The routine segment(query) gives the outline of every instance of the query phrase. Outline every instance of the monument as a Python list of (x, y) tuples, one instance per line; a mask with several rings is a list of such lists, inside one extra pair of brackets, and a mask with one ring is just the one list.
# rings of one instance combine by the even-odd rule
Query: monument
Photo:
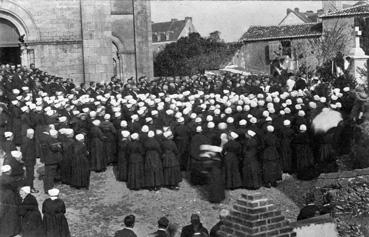
[(350, 59), (350, 72), (354, 77), (359, 85), (367, 84), (367, 75), (363, 75), (360, 73), (360, 69), (364, 69), (366, 66), (368, 58), (369, 60), (369, 55), (368, 57), (360, 46), (360, 37), (362, 33), (359, 28), (360, 27), (355, 27), (355, 47), (351, 49), (348, 56)]

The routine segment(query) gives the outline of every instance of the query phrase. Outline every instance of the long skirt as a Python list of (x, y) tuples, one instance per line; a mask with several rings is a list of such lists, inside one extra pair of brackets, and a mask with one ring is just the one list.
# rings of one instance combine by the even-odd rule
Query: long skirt
[(144, 165), (142, 160), (142, 156), (133, 154), (130, 158), (131, 161), (136, 159), (134, 158), (136, 158), (140, 159), (141, 162), (129, 162), (128, 167), (127, 186), (129, 189), (136, 190), (143, 188), (144, 184)]
[(224, 176), (222, 168), (217, 164), (213, 164), (209, 172), (208, 196), (208, 198), (209, 202), (214, 203), (218, 203), (222, 202), (225, 198), (225, 187)]
[(162, 186), (164, 182), (163, 171), (162, 163), (159, 154), (155, 151), (149, 151), (146, 153), (145, 162), (145, 170), (144, 168), (145, 176), (145, 187), (149, 188), (154, 187), (158, 187)]
[(242, 170), (243, 186), (248, 189), (259, 189), (262, 185), (262, 173), (261, 166), (258, 160), (257, 159), (256, 155), (246, 153), (245, 156), (246, 156), (243, 162)]
[(88, 161), (86, 157), (75, 157), (72, 161), (72, 166), (70, 184), (75, 187), (80, 188), (89, 188), (90, 178), (89, 162)]
[(128, 162), (125, 151), (119, 151), (118, 157), (117, 172), (116, 179), (119, 181), (127, 181), (128, 163)]
[(163, 184), (166, 186), (178, 186), (179, 182), (183, 181), (182, 180), (182, 177), (179, 163), (177, 158), (173, 152), (165, 152), (163, 156), (163, 173), (164, 179)]
[(234, 189), (238, 188), (242, 186), (241, 175), (239, 169), (239, 159), (234, 153), (228, 152), (225, 156), (225, 176), (226, 188), (229, 189)]

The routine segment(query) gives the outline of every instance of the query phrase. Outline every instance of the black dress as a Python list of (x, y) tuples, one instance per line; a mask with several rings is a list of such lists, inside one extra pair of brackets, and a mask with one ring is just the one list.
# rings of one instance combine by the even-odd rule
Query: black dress
[(234, 189), (238, 188), (242, 186), (242, 183), (240, 171), (240, 160), (242, 148), (239, 142), (235, 141), (236, 140), (231, 140), (225, 144), (223, 149), (224, 153), (225, 175), (226, 188), (229, 189)]
[(162, 148), (164, 152), (163, 155), (163, 163), (164, 185), (167, 186), (178, 186), (179, 182), (181, 182), (182, 178), (179, 161), (178, 160), (178, 152), (177, 147), (174, 141), (170, 140), (164, 140), (162, 144)]
[(128, 165), (128, 158), (127, 154), (128, 141), (119, 141), (118, 146), (118, 153), (117, 170), (117, 174), (116, 179), (119, 181), (127, 181)]
[(160, 145), (156, 138), (147, 138), (145, 142), (144, 143), (144, 147), (146, 151), (145, 160), (144, 170), (145, 174), (145, 187), (150, 188), (159, 187), (163, 185), (164, 178), (163, 177), (163, 167), (160, 155), (162, 153)]
[(70, 233), (68, 223), (66, 217), (65, 219), (65, 214), (66, 210), (64, 202), (60, 199), (51, 200), (50, 198), (49, 198), (44, 201), (42, 208), (43, 216), (43, 223), (45, 231), (46, 237), (70, 237)]
[(90, 171), (88, 157), (88, 152), (86, 146), (83, 142), (77, 141), (76, 140), (73, 146), (73, 156), (71, 164), (72, 168), (71, 173), (71, 177), (70, 182), (72, 186), (79, 188), (89, 188), (90, 178)]
[(272, 133), (268, 133), (265, 137), (264, 142), (265, 146), (262, 155), (263, 175), (264, 183), (267, 184), (275, 184), (277, 181), (282, 179), (282, 172), (279, 158), (279, 154), (276, 147), (277, 143), (277, 139), (275, 135)]
[(225, 198), (225, 189), (224, 168), (224, 162), (221, 157), (222, 156), (218, 155), (215, 157), (213, 157), (210, 163), (209, 170), (209, 175), (208, 194), (208, 198), (209, 202), (214, 203), (218, 203), (222, 202)]
[(29, 194), (28, 194), (22, 202), (19, 208), (19, 214), (21, 217), (21, 232), (23, 237), (43, 237), (44, 235), (44, 231), (41, 214), (38, 208), (38, 204), (36, 199), (33, 195)]
[(14, 188), (10, 183), (0, 183), (0, 194), (1, 192), (0, 199), (0, 235), (5, 237), (12, 236), (19, 234), (21, 230), (21, 219), (18, 213), (18, 208), (21, 201)]
[(93, 128), (92, 126), (90, 133), (89, 132), (90, 141), (89, 145), (90, 151), (90, 165), (91, 169), (98, 172), (106, 170), (106, 163), (107, 163), (106, 159), (106, 155), (104, 152), (104, 145), (103, 140), (105, 140), (106, 139), (99, 127), (94, 126)]
[(258, 141), (255, 137), (251, 137), (246, 140), (246, 145), (243, 150), (242, 171), (243, 186), (248, 189), (257, 189), (261, 187), (262, 183), (262, 175), (261, 166), (260, 162), (258, 158)]
[(144, 184), (144, 149), (142, 143), (139, 141), (132, 141), (128, 143), (128, 168), (127, 187), (130, 189), (137, 190), (143, 188)]
[(66, 184), (70, 184), (72, 166), (71, 163), (72, 163), (73, 151), (73, 146), (74, 140), (71, 138), (66, 138), (62, 143), (63, 154), (63, 158), (61, 162), (60, 163), (60, 173), (61, 181)]

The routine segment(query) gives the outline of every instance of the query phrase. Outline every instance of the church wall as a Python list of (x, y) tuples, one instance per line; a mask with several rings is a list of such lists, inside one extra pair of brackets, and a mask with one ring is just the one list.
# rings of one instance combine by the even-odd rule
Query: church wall
[[(113, 73), (112, 38), (119, 39), (120, 70), (125, 78), (136, 75), (136, 62), (138, 62), (137, 67), (138, 75), (146, 75), (150, 77), (153, 75), (153, 69), (151, 43), (151, 25), (150, 4), (149, 0), (135, 0), (135, 4), (130, 0), (20, 0), (0, 0), (0, 9), (11, 10), (16, 16), (20, 11), (19, 18), (24, 19), (24, 15), (28, 16), (25, 28), (32, 29), (32, 40), (25, 39), (28, 46), (28, 59), (24, 60), (23, 54), (21, 59), (26, 66), (33, 62), (41, 69), (58, 76), (74, 78), (79, 83), (84, 81), (109, 81)], [(133, 14), (136, 15), (134, 25)], [(136, 30), (132, 29), (136, 24)], [(136, 37), (133, 36), (136, 31)]]
[(85, 81), (96, 81), (105, 82), (109, 81), (113, 74), (112, 43), (111, 36), (112, 29), (111, 24), (111, 9), (110, 0), (82, 0), (82, 15), (83, 43), (85, 71)]
[(152, 39), (151, 16), (151, 12), (150, 1), (146, 0), (135, 0), (135, 11), (136, 43), (137, 67), (138, 77), (142, 76), (146, 76), (150, 78), (153, 76), (153, 64), (152, 43)]
[(65, 77), (73, 78), (78, 83), (83, 81), (82, 48), (80, 19), (81, 21), (79, 1), (77, 0), (13, 0), (15, 14), (18, 7), (24, 8), (32, 18), (40, 33), (38, 41), (26, 41), (30, 50), (33, 51), (31, 58), (27, 63), (35, 63), (37, 67), (48, 72), (50, 74)]

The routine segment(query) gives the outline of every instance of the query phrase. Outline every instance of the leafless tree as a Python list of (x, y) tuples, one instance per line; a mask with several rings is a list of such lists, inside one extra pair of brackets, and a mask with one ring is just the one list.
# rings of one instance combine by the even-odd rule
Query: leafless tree
[(323, 29), (323, 33), (321, 37), (317, 38), (309, 39), (309, 44), (312, 50), (318, 61), (318, 66), (320, 66), (325, 62), (335, 57), (338, 52), (343, 52), (345, 45), (347, 42), (347, 37), (344, 31), (348, 24), (341, 22), (337, 20), (331, 29)]

